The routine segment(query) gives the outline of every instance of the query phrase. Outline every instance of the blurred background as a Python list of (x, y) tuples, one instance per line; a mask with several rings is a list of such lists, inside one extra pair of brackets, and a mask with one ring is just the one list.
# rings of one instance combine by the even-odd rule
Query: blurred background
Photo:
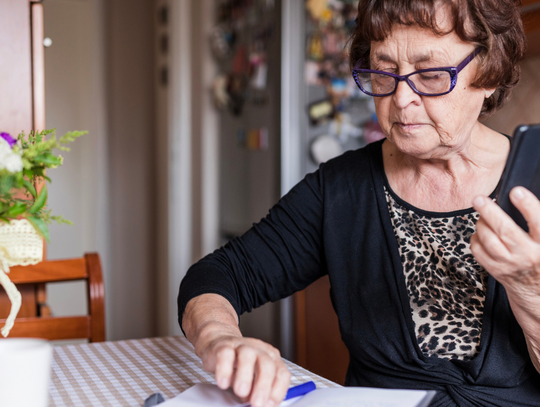
[[(106, 292), (107, 340), (182, 334), (176, 316), (176, 298), (180, 281), (191, 264), (246, 230), (265, 215), (270, 207), (308, 172), (347, 149), (355, 149), (382, 137), (371, 100), (357, 90), (350, 76), (345, 48), (355, 22), (357, 0), (43, 0), (44, 18), (46, 128), (56, 128), (58, 135), (70, 130), (88, 130), (90, 134), (75, 142), (62, 167), (50, 172), (49, 207), (74, 222), (74, 226), (51, 225), (50, 259), (77, 257), (88, 251), (98, 251), (102, 257)], [(333, 346), (331, 340), (302, 348), (298, 343), (310, 336), (310, 306), (321, 293), (329, 295), (324, 283), (318, 291), (262, 307), (241, 319), (243, 334), (258, 337), (279, 347), (286, 358), (295, 359), (317, 372), (307, 361), (310, 346), (317, 351)], [(511, 103), (485, 122), (494, 129), (510, 135), (518, 124), (540, 122), (540, 1), (523, 1), (523, 14), (529, 38), (528, 58), (522, 64), (523, 76)], [(83, 283), (61, 283), (48, 287), (48, 301), (55, 316), (87, 312)], [(9, 8), (26, 0), (2, 0), (0, 14), (3, 30), (9, 29)], [(0, 73), (9, 68), (9, 60), (0, 61)], [(336, 324), (332, 335), (340, 342)]]

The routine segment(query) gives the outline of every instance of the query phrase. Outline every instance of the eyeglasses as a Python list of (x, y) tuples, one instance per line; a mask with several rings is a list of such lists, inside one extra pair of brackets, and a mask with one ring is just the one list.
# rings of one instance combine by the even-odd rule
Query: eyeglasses
[(371, 96), (378, 97), (388, 96), (394, 94), (400, 81), (406, 81), (413, 91), (420, 95), (427, 96), (439, 96), (447, 94), (453, 90), (457, 82), (457, 75), (462, 70), (481, 52), (482, 47), (478, 47), (456, 67), (450, 67), (423, 69), (416, 71), (404, 76), (402, 76), (387, 72), (367, 69), (359, 69), (362, 60), (358, 61), (352, 71), (353, 78), (361, 91)]

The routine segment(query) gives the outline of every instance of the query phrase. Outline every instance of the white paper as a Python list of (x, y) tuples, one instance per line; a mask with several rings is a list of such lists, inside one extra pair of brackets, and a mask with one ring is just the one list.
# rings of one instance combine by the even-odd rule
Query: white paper
[(294, 404), (294, 407), (343, 407), (347, 406), (364, 407), (416, 407), (423, 399), (427, 395), (427, 391), (383, 389), (359, 387), (344, 387), (342, 388), (329, 388), (319, 389), (309, 393), (301, 398), (298, 402)]
[[(161, 407), (199, 407), (203, 406), (226, 407), (245, 407), (250, 406), (249, 402), (243, 403), (230, 389), (225, 391), (220, 389), (215, 385), (205, 383), (207, 384), (197, 384), (175, 397), (159, 405)], [(279, 407), (287, 407), (293, 404), (301, 398), (295, 398), (282, 402)]]
[[(329, 407), (414, 407), (420, 403), (427, 394), (427, 391), (382, 389), (355, 387), (345, 387), (341, 388), (333, 388), (317, 389), (304, 396), (282, 402), (280, 407)], [(176, 397), (160, 404), (160, 407), (247, 407), (250, 403), (244, 403), (229, 390), (225, 391), (212, 384), (197, 384)]]
[(160, 407), (167, 407), (184, 406), (188, 407), (203, 406), (236, 407), (247, 405), (249, 403), (244, 403), (229, 390), (225, 391), (220, 389), (215, 385), (211, 384), (197, 384), (180, 394), (174, 398), (160, 404)]

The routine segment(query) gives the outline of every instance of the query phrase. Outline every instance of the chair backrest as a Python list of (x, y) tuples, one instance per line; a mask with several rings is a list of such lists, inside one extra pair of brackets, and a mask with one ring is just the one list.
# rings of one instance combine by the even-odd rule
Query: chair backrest
[[(16, 284), (22, 295), (22, 308), (8, 337), (33, 337), (51, 340), (82, 339), (86, 338), (93, 342), (105, 341), (104, 289), (100, 259), (98, 253), (88, 253), (82, 258), (63, 260), (44, 261), (32, 266), (17, 266), (10, 269), (9, 276), (12, 282)], [(58, 317), (51, 316), (45, 304), (45, 292), (44, 283), (68, 281), (86, 280), (89, 315)], [(0, 310), (7, 300), (4, 292), (0, 292), (5, 298), (0, 300)], [(0, 319), (0, 327), (5, 323), (5, 319)]]

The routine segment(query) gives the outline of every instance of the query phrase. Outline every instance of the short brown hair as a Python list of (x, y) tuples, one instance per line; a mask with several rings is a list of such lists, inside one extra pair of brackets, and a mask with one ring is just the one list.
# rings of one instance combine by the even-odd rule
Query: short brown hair
[[(355, 30), (351, 38), (350, 61), (352, 66), (361, 59), (369, 63), (371, 41), (384, 41), (396, 24), (426, 28), (440, 35), (453, 31), (463, 40), (485, 48), (478, 56), (480, 60), (478, 71), (472, 85), (477, 88), (496, 89), (495, 93), (484, 101), (480, 117), (487, 117), (503, 106), (509, 99), (513, 88), (519, 82), (521, 70), (519, 64), (524, 55), (526, 41), (519, 9), (521, 0), (360, 0)], [(453, 28), (449, 31), (442, 31), (436, 22), (436, 13), (441, 5), (447, 5), (453, 17)]]

